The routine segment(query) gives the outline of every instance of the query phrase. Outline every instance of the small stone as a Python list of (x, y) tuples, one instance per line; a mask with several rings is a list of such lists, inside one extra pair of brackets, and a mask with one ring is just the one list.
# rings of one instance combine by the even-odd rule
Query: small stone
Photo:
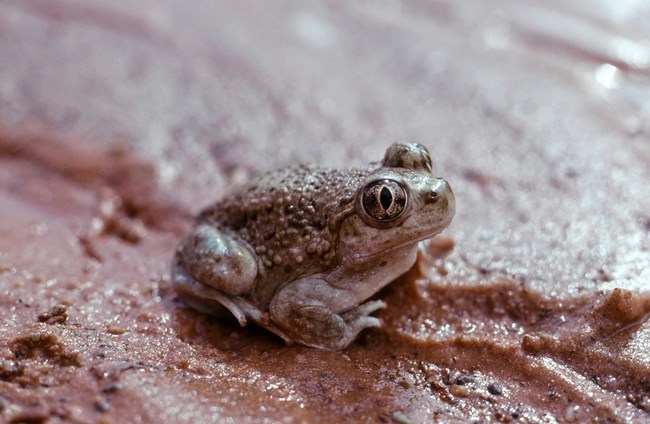
[(115, 382), (105, 386), (102, 390), (102, 392), (109, 394), (111, 393), (115, 393), (122, 389), (121, 383)]
[(6, 380), (10, 379), (15, 376), (20, 374), (21, 372), (20, 368), (17, 365), (15, 361), (11, 360), (0, 360), (0, 379)]
[(45, 322), (48, 324), (60, 324), (65, 323), (68, 317), (67, 306), (61, 304), (57, 304), (51, 308), (48, 312), (41, 313), (38, 317), (38, 322)]
[(493, 395), (498, 396), (503, 394), (503, 390), (502, 386), (496, 383), (490, 383), (487, 387), (488, 392)]
[(466, 397), (469, 393), (469, 389), (465, 386), (457, 385), (453, 385), (450, 390), (451, 394), (457, 397)]
[(472, 377), (468, 375), (461, 375), (456, 379), (455, 384), (460, 385), (466, 385), (474, 381), (473, 377)]
[(109, 334), (116, 335), (120, 335), (125, 333), (127, 331), (123, 328), (114, 326), (109, 326), (108, 328), (107, 326), (107, 331)]
[(454, 369), (455, 370), (449, 370), (443, 377), (443, 383), (446, 385), (450, 385), (455, 384), (456, 380), (460, 377), (460, 372)]
[(106, 399), (100, 396), (96, 397), (93, 403), (93, 404), (95, 408), (98, 412), (106, 412), (110, 409), (110, 405)]
[(404, 413), (400, 411), (396, 411), (391, 414), (391, 419), (395, 422), (402, 424), (411, 424), (412, 422)]
[(412, 387), (412, 383), (406, 379), (402, 379), (398, 381), (398, 385), (403, 388), (408, 389)]

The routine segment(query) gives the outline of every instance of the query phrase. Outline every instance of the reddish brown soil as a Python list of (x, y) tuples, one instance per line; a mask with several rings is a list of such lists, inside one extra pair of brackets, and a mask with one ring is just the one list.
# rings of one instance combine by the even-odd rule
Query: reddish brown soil
[[(87, 0), (5, 0), (0, 3), (0, 421), (11, 422), (291, 422), (647, 422), (650, 418), (650, 136), (647, 47), (649, 7), (612, 11), (529, 2), (385, 2), (375, 7), (343, 2), (198, 2), (146, 1), (115, 5)], [(379, 294), (390, 306), (379, 313), (385, 328), (367, 331), (342, 353), (285, 345), (263, 329), (238, 327), (185, 308), (170, 289), (168, 268), (176, 241), (191, 223), (191, 216), (236, 183), (271, 168), (302, 161), (344, 166), (378, 159), (394, 140), (417, 140), (431, 149), (437, 172), (451, 183), (458, 201), (455, 222), (441, 237), (423, 245), (417, 266)]]

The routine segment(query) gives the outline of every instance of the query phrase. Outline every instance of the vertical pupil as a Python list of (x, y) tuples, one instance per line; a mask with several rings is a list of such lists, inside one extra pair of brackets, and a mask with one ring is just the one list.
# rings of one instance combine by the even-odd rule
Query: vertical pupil
[(392, 193), (391, 192), (387, 187), (383, 186), (380, 192), (379, 200), (384, 210), (387, 210), (391, 205), (393, 201)]

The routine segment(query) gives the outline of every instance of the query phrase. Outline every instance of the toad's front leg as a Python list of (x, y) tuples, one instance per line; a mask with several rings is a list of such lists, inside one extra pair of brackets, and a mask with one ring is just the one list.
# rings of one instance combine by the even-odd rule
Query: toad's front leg
[(371, 327), (379, 327), (383, 324), (380, 319), (368, 315), (374, 311), (386, 306), (383, 301), (372, 301), (346, 309), (345, 305), (354, 304), (354, 295), (344, 290), (334, 288), (322, 279), (311, 278), (296, 281), (284, 287), (274, 298), (270, 305), (269, 310), (271, 320), (293, 338), (296, 342), (309, 346), (327, 350), (341, 350), (347, 347), (363, 329)]

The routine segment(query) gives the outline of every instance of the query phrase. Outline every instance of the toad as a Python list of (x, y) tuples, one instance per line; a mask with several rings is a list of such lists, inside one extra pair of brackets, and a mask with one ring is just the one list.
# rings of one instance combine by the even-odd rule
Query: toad
[(179, 241), (172, 266), (172, 283), (180, 298), (196, 310), (216, 315), (228, 310), (242, 326), (253, 322), (273, 332), (290, 344), (294, 342), (321, 349), (338, 350), (346, 348), (364, 328), (381, 326), (381, 320), (369, 314), (387, 305), (381, 300), (367, 300), (382, 288), (412, 267), (416, 260), (419, 241), (433, 237), (448, 226), (455, 212), (454, 196), (446, 180), (433, 176), (430, 154), (424, 146), (414, 143), (395, 143), (388, 148), (382, 162), (359, 168), (338, 169), (306, 165), (292, 166), (265, 174), (240, 187), (200, 213), (193, 228)]

